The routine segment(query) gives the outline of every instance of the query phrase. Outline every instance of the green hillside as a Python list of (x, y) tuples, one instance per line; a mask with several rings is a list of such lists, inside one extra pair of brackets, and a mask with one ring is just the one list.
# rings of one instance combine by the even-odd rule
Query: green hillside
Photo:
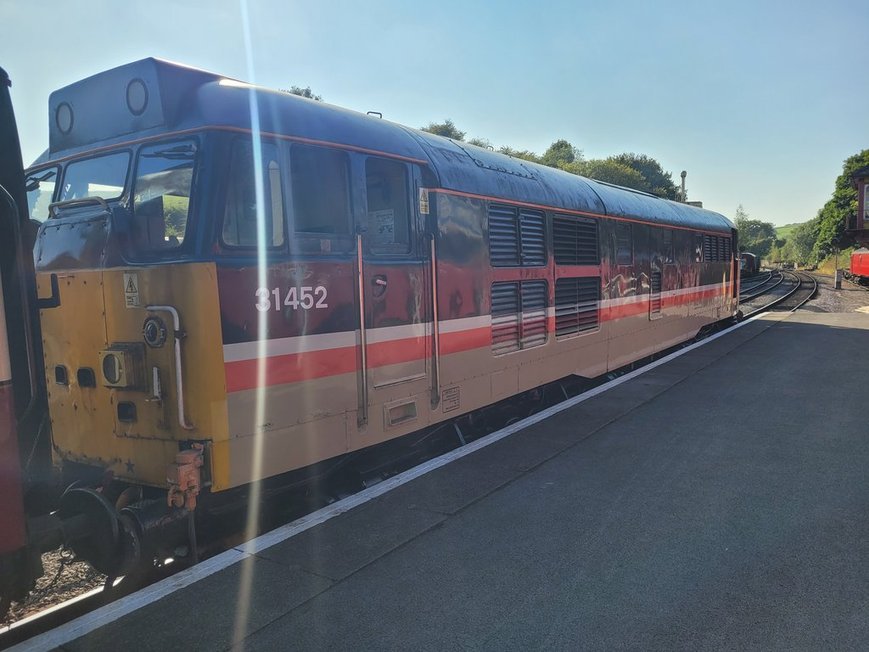
[(776, 236), (778, 240), (786, 239), (790, 234), (794, 228), (801, 223), (792, 223), (794, 224), (789, 224), (775, 228)]

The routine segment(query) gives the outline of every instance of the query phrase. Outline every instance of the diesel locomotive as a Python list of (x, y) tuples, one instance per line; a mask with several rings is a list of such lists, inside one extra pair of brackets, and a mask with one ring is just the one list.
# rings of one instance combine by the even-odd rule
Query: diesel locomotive
[(23, 599), (42, 572), (39, 552), (57, 546), (59, 539), (52, 540), (50, 528), (42, 527), (45, 520), (39, 517), (28, 519), (25, 507), (25, 488), (31, 480), (46, 480), (35, 461), (40, 443), (38, 435), (45, 411), (44, 393), (35, 317), (35, 295), (33, 261), (23, 236), (28, 224), (23, 168), (17, 130), (9, 92), (11, 81), (6, 72), (0, 67), (0, 424), (0, 618), (4, 617), (12, 599)]
[(289, 474), (430, 427), (566, 376), (594, 377), (684, 341), (714, 322), (735, 317), (738, 307), (739, 259), (735, 226), (721, 214), (584, 178), (358, 113), (156, 59), (146, 59), (95, 75), (52, 93), (49, 103), (49, 150), (26, 172), (31, 217), (42, 222), (33, 238), (53, 464), (67, 486), (57, 517), (89, 525), (70, 545), (104, 573), (117, 574), (159, 541), (176, 543), (189, 535), (194, 516), (218, 513), (221, 505), (260, 480), (278, 481)]

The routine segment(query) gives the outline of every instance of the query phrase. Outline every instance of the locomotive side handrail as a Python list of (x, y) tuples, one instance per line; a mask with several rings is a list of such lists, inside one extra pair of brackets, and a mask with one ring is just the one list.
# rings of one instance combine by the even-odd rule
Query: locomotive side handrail
[(368, 398), (369, 394), (367, 360), (367, 334), (365, 320), (365, 292), (363, 274), (363, 251), (362, 236), (360, 232), (357, 236), (357, 277), (358, 281), (360, 338), (361, 360), (361, 372), (360, 385), (361, 391), (358, 421), (359, 427), (368, 423)]
[(439, 382), (440, 376), (440, 353), (439, 330), (438, 295), (437, 272), (436, 241), (435, 233), (431, 233), (431, 276), (432, 300), (433, 362), (432, 388), (431, 405), (433, 409), (439, 404), (440, 398)]
[(177, 309), (172, 306), (166, 305), (148, 305), (145, 310), (153, 312), (168, 312), (173, 318), (175, 360), (177, 391), (177, 398), (178, 420), (181, 428), (187, 430), (193, 430), (195, 427), (187, 422), (184, 406), (183, 375), (182, 369), (181, 348), (180, 341), (185, 334), (181, 331), (180, 317)]
[(94, 205), (99, 205), (105, 212), (110, 212), (107, 202), (102, 197), (97, 196), (80, 198), (56, 202), (49, 204), (49, 215), (50, 219), (56, 219), (58, 216), (58, 209), (73, 208)]

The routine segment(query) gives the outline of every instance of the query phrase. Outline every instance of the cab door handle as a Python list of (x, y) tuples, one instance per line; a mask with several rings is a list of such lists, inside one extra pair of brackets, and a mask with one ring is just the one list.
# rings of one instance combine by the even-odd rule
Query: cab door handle
[(373, 297), (377, 298), (382, 297), (385, 293), (387, 289), (387, 280), (386, 275), (382, 274), (377, 274), (372, 279), (372, 293)]

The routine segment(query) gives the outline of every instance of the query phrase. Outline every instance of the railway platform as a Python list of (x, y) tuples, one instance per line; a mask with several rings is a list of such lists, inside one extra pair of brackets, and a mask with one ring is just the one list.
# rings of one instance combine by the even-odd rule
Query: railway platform
[(858, 649), (869, 639), (869, 436), (866, 407), (869, 365), (859, 363), (869, 337), (869, 314), (803, 312), (762, 316), (642, 373), (618, 379), (609, 388), (562, 411), (408, 481), (377, 484), (367, 496), (272, 533), (29, 642), (29, 647), (71, 650), (246, 649), (250, 650), (475, 649)]

